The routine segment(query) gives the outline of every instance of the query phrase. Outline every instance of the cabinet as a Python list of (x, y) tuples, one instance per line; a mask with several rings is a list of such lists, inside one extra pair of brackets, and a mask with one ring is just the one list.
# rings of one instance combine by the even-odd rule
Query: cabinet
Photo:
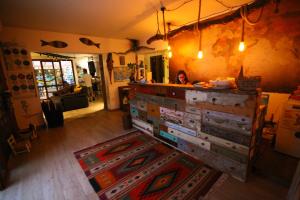
[[(259, 111), (258, 103), (261, 95), (258, 91), (244, 92), (236, 90), (204, 90), (196, 89), (191, 86), (182, 86), (167, 84), (149, 84), (143, 85), (135, 84), (131, 84), (132, 95), (130, 101), (131, 116), (134, 127), (188, 154), (221, 171), (225, 172), (242, 181), (246, 181), (247, 176), (252, 160), (258, 132), (257, 130), (262, 130), (255, 124), (261, 124), (256, 122)], [(157, 94), (158, 90), (168, 92), (164, 96)]]
[(123, 111), (129, 111), (129, 93), (130, 87), (128, 86), (122, 86), (118, 88), (119, 94), (120, 109)]

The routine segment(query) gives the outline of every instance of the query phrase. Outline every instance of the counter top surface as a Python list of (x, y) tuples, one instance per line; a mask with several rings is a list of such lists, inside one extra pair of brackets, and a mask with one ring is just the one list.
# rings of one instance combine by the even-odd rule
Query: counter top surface
[(243, 91), (236, 89), (238, 88), (232, 89), (224, 89), (206, 88), (196, 87), (190, 84), (186, 85), (178, 84), (172, 84), (154, 83), (149, 83), (145, 84), (141, 83), (130, 83), (128, 84), (133, 86), (158, 87), (174, 87), (183, 89), (194, 90), (211, 92), (215, 92), (240, 94), (249, 94), (253, 95), (257, 94), (262, 91), (261, 90), (260, 88), (254, 91)]

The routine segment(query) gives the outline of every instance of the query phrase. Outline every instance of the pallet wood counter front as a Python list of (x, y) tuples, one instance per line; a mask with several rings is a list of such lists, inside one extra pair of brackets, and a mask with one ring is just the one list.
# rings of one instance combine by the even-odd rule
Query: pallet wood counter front
[(247, 176), (255, 150), (256, 138), (258, 128), (260, 93), (257, 91), (246, 92), (235, 89), (231, 90), (227, 89), (218, 90), (214, 89), (204, 89), (196, 88), (191, 85), (163, 84), (130, 84), (131, 88), (130, 93), (130, 111), (134, 127), (165, 142), (186, 153), (201, 160), (207, 164), (229, 174), (242, 181), (246, 181)]

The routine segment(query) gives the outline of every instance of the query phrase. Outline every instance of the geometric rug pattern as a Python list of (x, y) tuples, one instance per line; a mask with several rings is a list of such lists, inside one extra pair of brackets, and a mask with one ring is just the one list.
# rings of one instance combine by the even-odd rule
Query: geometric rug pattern
[(98, 195), (100, 199), (106, 200), (109, 199), (132, 200), (140, 199), (151, 200), (156, 200), (171, 199), (175, 200), (198, 199), (206, 194), (210, 188), (217, 180), (222, 173), (206, 165), (202, 162), (182, 153), (139, 131), (136, 131), (90, 147), (81, 150), (74, 153), (75, 156), (93, 188)]

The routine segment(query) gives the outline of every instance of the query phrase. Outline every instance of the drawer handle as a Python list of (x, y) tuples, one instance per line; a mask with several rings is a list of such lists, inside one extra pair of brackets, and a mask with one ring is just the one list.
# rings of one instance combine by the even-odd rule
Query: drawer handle
[(198, 99), (195, 97), (191, 99), (196, 100)]
[(240, 106), (240, 103), (236, 103), (235, 106), (238, 107)]

